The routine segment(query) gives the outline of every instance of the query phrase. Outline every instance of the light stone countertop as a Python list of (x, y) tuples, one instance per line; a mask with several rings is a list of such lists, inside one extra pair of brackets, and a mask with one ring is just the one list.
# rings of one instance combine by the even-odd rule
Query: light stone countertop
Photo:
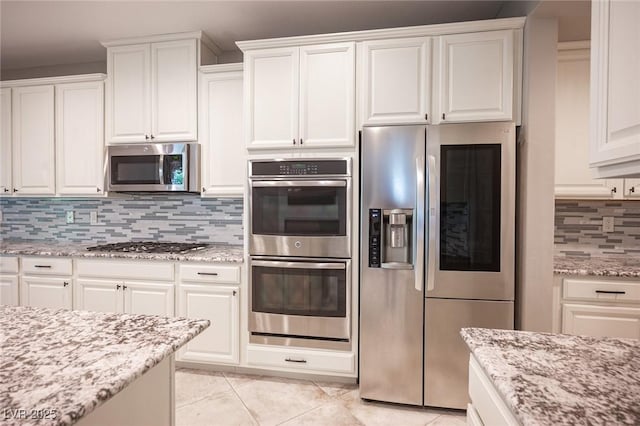
[(473, 328), (463, 328), (461, 335), (502, 398), (517, 419), (524, 425), (640, 425), (640, 341), (630, 339), (600, 338), (544, 333)]
[(92, 243), (64, 243), (48, 241), (17, 241), (5, 240), (0, 242), (0, 254), (7, 255), (22, 255), (45, 256), (96, 258), (154, 260), (200, 262), (241, 263), (245, 260), (243, 246), (213, 245), (204, 249), (198, 250), (183, 254), (169, 253), (137, 253), (115, 252), (86, 251), (87, 247), (97, 245)]
[(554, 273), (562, 275), (604, 276), (617, 277), (632, 277), (636, 278), (640, 277), (640, 255), (595, 256), (570, 256), (554, 255)]
[(94, 410), (174, 352), (209, 326), (209, 321), (144, 315), (101, 313), (81, 311), (57, 310), (29, 307), (0, 306), (0, 405), (3, 410), (56, 410), (56, 419), (9, 419), (2, 417), (2, 425), (71, 425)]

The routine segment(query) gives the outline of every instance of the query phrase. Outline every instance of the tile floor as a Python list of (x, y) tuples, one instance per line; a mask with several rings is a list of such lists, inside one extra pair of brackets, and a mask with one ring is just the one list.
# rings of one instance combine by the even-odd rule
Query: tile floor
[(182, 369), (176, 371), (176, 426), (225, 425), (327, 425), (335, 426), (346, 425), (397, 425), (466, 426), (466, 417), (464, 412), (415, 408), (381, 403), (364, 402), (359, 397), (356, 385), (330, 383), (216, 372)]

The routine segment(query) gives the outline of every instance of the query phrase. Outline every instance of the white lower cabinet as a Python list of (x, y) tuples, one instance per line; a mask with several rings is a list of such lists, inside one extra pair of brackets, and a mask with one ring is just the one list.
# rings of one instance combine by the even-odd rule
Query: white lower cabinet
[(121, 292), (122, 284), (111, 280), (94, 280), (80, 279), (76, 281), (75, 292), (75, 309), (99, 312), (123, 312), (123, 300)]
[(19, 301), (18, 280), (18, 275), (0, 275), (0, 305), (12, 305), (17, 306)]
[(467, 411), (467, 424), (475, 426), (478, 425), (489, 425), (493, 426), (504, 425), (520, 425), (521, 423), (517, 420), (500, 395), (492, 382), (481, 367), (473, 354), (471, 354), (469, 364), (469, 374), (468, 389), (471, 402), (468, 406)]
[(123, 283), (124, 305), (124, 312), (132, 314), (156, 315), (169, 317), (174, 316), (174, 299), (175, 287), (173, 283), (153, 283), (126, 281)]
[(179, 271), (178, 296), (178, 315), (190, 318), (208, 319), (212, 324), (198, 336), (186, 344), (178, 353), (177, 360), (202, 363), (225, 364), (239, 364), (239, 338), (240, 330), (239, 321), (240, 299), (240, 267), (233, 265), (207, 265), (189, 264), (180, 266)]
[(72, 281), (71, 277), (60, 278), (58, 277), (45, 277), (21, 276), (21, 305), (55, 309), (72, 309)]
[(248, 345), (247, 354), (248, 363), (255, 366), (274, 367), (285, 369), (307, 370), (310, 372), (348, 374), (355, 372), (355, 354), (350, 352), (292, 348), (278, 346), (258, 345)]

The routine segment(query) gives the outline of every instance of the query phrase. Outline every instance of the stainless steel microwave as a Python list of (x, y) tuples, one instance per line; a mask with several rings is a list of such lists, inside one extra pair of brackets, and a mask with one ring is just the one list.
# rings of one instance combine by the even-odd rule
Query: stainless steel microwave
[(112, 145), (107, 147), (106, 187), (108, 191), (127, 192), (200, 192), (200, 146), (196, 143), (154, 143), (150, 144)]

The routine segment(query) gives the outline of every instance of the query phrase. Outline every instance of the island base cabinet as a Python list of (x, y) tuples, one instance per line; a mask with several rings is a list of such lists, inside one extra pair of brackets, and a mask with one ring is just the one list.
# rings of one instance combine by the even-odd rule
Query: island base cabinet
[(0, 275), (0, 305), (10, 305), (17, 306), (19, 301), (18, 292), (18, 276), (8, 276)]
[(572, 304), (564, 304), (562, 308), (563, 315), (562, 328), (563, 333), (596, 337), (608, 337), (640, 339), (640, 308), (634, 307), (607, 306)]
[(178, 361), (235, 364), (239, 363), (239, 289), (232, 287), (224, 287), (204, 284), (200, 285), (194, 284), (180, 284), (178, 297), (179, 301), (178, 315), (190, 318), (208, 319), (211, 323), (210, 327), (203, 331), (201, 335), (188, 342), (178, 354)]
[(493, 426), (510, 425), (518, 425), (520, 424), (501, 397), (489, 378), (484, 371), (472, 353), (469, 362), (469, 395), (471, 400), (467, 412), (467, 425), (489, 425)]

